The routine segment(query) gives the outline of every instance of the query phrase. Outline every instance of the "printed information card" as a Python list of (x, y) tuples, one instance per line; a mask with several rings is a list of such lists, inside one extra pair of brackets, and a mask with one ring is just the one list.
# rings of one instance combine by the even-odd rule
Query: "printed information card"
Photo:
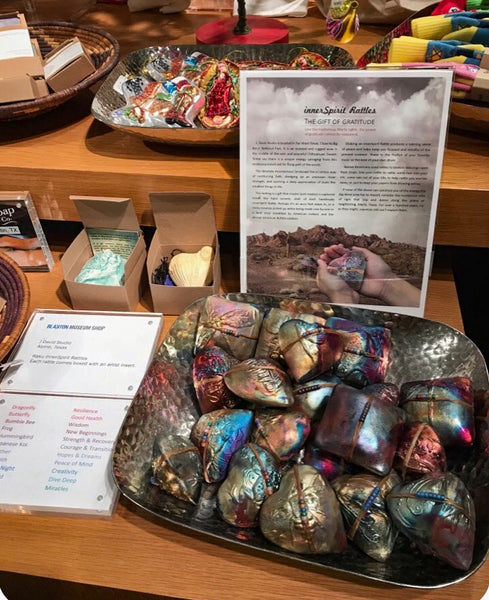
[(439, 70), (402, 70), (380, 71), (333, 70), (327, 71), (241, 71), (240, 104), (241, 291), (291, 296), (308, 300), (338, 303), (423, 316), (431, 261), (432, 244), (448, 118), (452, 72)]
[(0, 385), (0, 389), (11, 392), (16, 392), (128, 398), (132, 399), (146, 370), (161, 329), (161, 315), (149, 313), (109, 313), (85, 311), (35, 311), (24, 332), (20, 346), (10, 359), (17, 364), (7, 370)]
[(0, 510), (30, 512), (53, 512), (105, 516), (111, 515), (118, 493), (112, 474), (112, 450), (127, 411), (153, 356), (162, 329), (162, 314), (40, 310), (34, 312), (25, 329), (0, 382)]
[(117, 497), (116, 487), (111, 472), (111, 455), (114, 443), (129, 404), (128, 400), (114, 399), (97, 399), (51, 396), (18, 395), (0, 392), (0, 509), (6, 510), (21, 507), (25, 511), (48, 511), (104, 515), (110, 515)]

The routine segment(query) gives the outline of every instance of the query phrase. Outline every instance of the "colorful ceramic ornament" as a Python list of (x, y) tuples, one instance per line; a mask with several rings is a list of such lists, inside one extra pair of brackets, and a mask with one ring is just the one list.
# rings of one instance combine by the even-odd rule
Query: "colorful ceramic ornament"
[(217, 345), (239, 360), (244, 360), (254, 355), (264, 313), (263, 309), (251, 304), (229, 300), (223, 297), (214, 295), (207, 298), (203, 306), (198, 325), (195, 344), (196, 350), (210, 344)]
[(308, 465), (294, 465), (282, 478), (279, 490), (264, 501), (260, 513), (260, 528), (263, 534), (268, 540), (284, 549), (301, 554), (316, 554), (330, 552), (341, 552), (346, 549), (347, 543), (339, 503), (331, 486), (316, 469)]
[(203, 93), (198, 86), (183, 77), (179, 76), (171, 81), (177, 87), (174, 95), (172, 107), (167, 113), (165, 117), (166, 124), (172, 127), (192, 128), (196, 127), (195, 120), (204, 104), (205, 100)]
[(207, 346), (198, 350), (193, 362), (193, 379), (194, 387), (202, 414), (221, 408), (234, 408), (239, 400), (229, 389), (224, 382), (224, 374), (232, 367), (240, 362), (218, 346)]
[(281, 476), (274, 458), (264, 448), (252, 443), (248, 443), (239, 449), (233, 456), (229, 465), (227, 477), (220, 486), (217, 495), (217, 507), (220, 514), (227, 523), (239, 527), (258, 527), (258, 515), (264, 500), (279, 488)]
[(308, 417), (304, 413), (292, 410), (282, 411), (275, 409), (260, 409), (255, 412), (254, 425), (251, 435), (251, 440), (257, 444), (263, 447), (272, 454), (277, 461), (286, 461), (296, 456), (304, 445), (310, 432), (310, 422)]
[(394, 460), (394, 467), (400, 472), (402, 479), (410, 479), (425, 475), (431, 475), (436, 476), (441, 474), (447, 470), (447, 465), (445, 451), (440, 442), (439, 438), (431, 426), (425, 423), (419, 422), (404, 424), (399, 440), (397, 449)]
[(474, 403), (474, 393), (470, 379), (463, 377), (455, 377), (407, 382), (401, 386), (400, 406), (406, 411), (407, 422), (420, 421), (428, 423), (438, 435), (441, 443), (444, 447), (455, 446), (471, 446), (475, 438)]
[(342, 380), (335, 376), (324, 377), (312, 380), (302, 384), (296, 384), (293, 388), (293, 393), (295, 400), (295, 407), (308, 415), (311, 420), (317, 420), (321, 415), (326, 403), (331, 396), (336, 385), (342, 383)]
[(282, 324), (292, 319), (299, 319), (311, 323), (325, 324), (325, 318), (319, 316), (293, 312), (274, 307), (272, 307), (264, 317), (255, 353), (255, 358), (268, 358), (276, 361), (280, 363), (284, 363), (284, 359), (280, 350), (278, 336), (279, 330)]
[(239, 122), (239, 68), (228, 59), (207, 61), (199, 83), (205, 97), (205, 103), (199, 116), (203, 126), (207, 128), (216, 129), (236, 127)]
[(337, 386), (327, 403), (322, 418), (316, 426), (312, 440), (313, 444), (322, 449), (379, 475), (386, 475), (391, 469), (403, 421), (403, 413), (401, 409), (354, 388), (342, 384)]
[(191, 439), (199, 449), (202, 459), (204, 478), (207, 483), (212, 483), (221, 481), (225, 478), (229, 462), (233, 454), (247, 442), (251, 431), (253, 415), (252, 411), (240, 409), (220, 409), (202, 415), (192, 428)]
[(327, 267), (328, 271), (344, 280), (351, 288), (357, 291), (361, 288), (363, 281), (366, 263), (364, 255), (359, 251), (346, 251), (342, 256), (330, 261)]
[(463, 482), (452, 473), (448, 472), (438, 477), (426, 476), (416, 480), (396, 486), (387, 497), (388, 508), (394, 523), (399, 530), (418, 546), (422, 553), (434, 556), (458, 569), (467, 570), (472, 563), (475, 534), (475, 511), (473, 501)]
[(328, 70), (333, 68), (329, 62), (320, 54), (310, 51), (305, 50), (300, 52), (298, 56), (293, 59), (289, 62), (288, 68), (292, 70)]
[(313, 324), (297, 319), (293, 319), (283, 324), (279, 331), (279, 346), (293, 378), (300, 383), (313, 379), (333, 368), (341, 358), (343, 350), (343, 337), (339, 332), (317, 324)]
[(399, 405), (400, 392), (400, 388), (396, 384), (392, 383), (383, 382), (383, 383), (372, 384), (364, 387), (362, 390), (367, 393), (374, 395), (379, 399), (392, 404), (395, 406)]
[(360, 21), (357, 12), (359, 4), (356, 0), (347, 0), (339, 3), (341, 7), (347, 7), (347, 12), (338, 17), (334, 17), (338, 13), (333, 10), (330, 11), (326, 18), (326, 30), (330, 37), (340, 43), (348, 43), (355, 37), (359, 30), (360, 26)]
[(153, 476), (152, 482), (166, 492), (182, 500), (195, 503), (199, 497), (203, 476), (202, 462), (198, 448), (187, 439), (181, 436), (160, 434), (155, 439), (153, 452), (152, 467)]
[(306, 444), (302, 463), (310, 465), (317, 469), (328, 481), (332, 481), (336, 478), (346, 474), (351, 474), (358, 471), (359, 467), (346, 462), (343, 458), (335, 456), (334, 454), (322, 450), (316, 447), (310, 442)]
[(224, 381), (229, 390), (237, 396), (254, 404), (262, 406), (289, 407), (294, 403), (291, 381), (286, 373), (272, 361), (265, 359), (250, 358), (239, 363), (228, 370), (224, 375)]
[(334, 370), (336, 375), (349, 385), (360, 388), (377, 383), (383, 383), (387, 372), (389, 362), (391, 346), (391, 337), (390, 330), (381, 326), (368, 326), (344, 319), (333, 317), (327, 319), (327, 327), (342, 332), (344, 343), (343, 353)]
[(353, 475), (345, 475), (336, 479), (332, 484), (341, 506), (342, 515), (346, 525), (346, 531), (347, 537), (366, 554), (375, 560), (385, 562), (391, 555), (398, 532), (392, 522), (386, 506), (386, 497), (395, 485), (400, 483), (400, 477), (395, 471), (391, 471), (384, 479), (372, 474), (364, 473)]

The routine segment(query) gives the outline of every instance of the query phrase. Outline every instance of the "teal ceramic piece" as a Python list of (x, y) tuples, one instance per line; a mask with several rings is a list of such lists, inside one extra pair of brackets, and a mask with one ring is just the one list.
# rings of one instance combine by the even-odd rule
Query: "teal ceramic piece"
[(92, 258), (87, 261), (78, 275), (75, 279), (75, 282), (99, 285), (112, 286), (120, 286), (124, 284), (124, 267), (126, 260), (119, 255), (114, 253), (109, 249), (105, 249), (95, 254)]

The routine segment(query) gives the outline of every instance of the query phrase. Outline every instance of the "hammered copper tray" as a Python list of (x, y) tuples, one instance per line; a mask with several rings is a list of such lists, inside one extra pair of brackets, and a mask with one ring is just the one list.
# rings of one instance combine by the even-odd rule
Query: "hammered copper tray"
[[(173, 128), (169, 127), (153, 128), (121, 125), (114, 123), (112, 115), (113, 111), (125, 105), (125, 99), (113, 87), (120, 76), (139, 75), (148, 58), (158, 48), (148, 47), (133, 52), (120, 61), (99, 89), (92, 103), (92, 116), (113, 128), (157, 142), (187, 145), (218, 145), (223, 146), (234, 145), (239, 142), (239, 128), (217, 129), (206, 129), (199, 125), (195, 128)], [(354, 68), (354, 61), (347, 51), (337, 46), (316, 44), (292, 44), (248, 45), (183, 45), (165, 47), (171, 50), (180, 49), (186, 56), (197, 51), (219, 59), (226, 57), (242, 60), (257, 60), (283, 62), (289, 62), (303, 49), (321, 54), (335, 68)]]
[[(244, 546), (274, 558), (284, 559), (325, 570), (329, 575), (341, 572), (391, 584), (419, 588), (443, 587), (465, 579), (477, 570), (486, 560), (489, 542), (489, 467), (477, 451), (457, 451), (454, 472), (463, 479), (475, 498), (478, 518), (473, 563), (466, 573), (414, 550), (403, 536), (399, 535), (394, 552), (386, 563), (377, 563), (351, 545), (345, 553), (303, 556), (283, 550), (267, 541), (258, 530), (234, 528), (220, 519), (216, 512), (212, 487), (204, 485), (198, 505), (191, 505), (166, 494), (150, 483), (150, 466), (153, 442), (156, 433), (162, 430), (188, 436), (192, 426), (199, 416), (192, 380), (193, 347), (199, 315), (204, 298), (187, 308), (175, 322), (154, 358), (144, 378), (122, 426), (113, 455), (113, 472), (117, 485), (124, 496), (153, 515), (187, 529), (236, 544), (236, 548)], [(361, 323), (388, 325), (392, 332), (392, 362), (386, 380), (399, 384), (405, 381), (438, 377), (463, 376), (471, 378), (475, 389), (488, 389), (489, 383), (485, 361), (476, 346), (460, 332), (444, 324), (415, 317), (333, 305), (335, 315)], [(256, 304), (266, 308), (282, 305), (283, 301), (275, 297), (244, 294), (227, 294), (228, 299)], [(311, 304), (301, 301), (301, 312), (311, 311)]]

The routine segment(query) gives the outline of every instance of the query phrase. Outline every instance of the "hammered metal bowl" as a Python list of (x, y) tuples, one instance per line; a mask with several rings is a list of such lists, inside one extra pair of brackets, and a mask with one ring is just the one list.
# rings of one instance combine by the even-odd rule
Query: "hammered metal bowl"
[[(191, 505), (166, 494), (150, 483), (151, 456), (155, 435), (162, 429), (188, 437), (193, 425), (200, 415), (192, 381), (193, 348), (199, 315), (205, 299), (201, 299), (187, 308), (175, 322), (154, 358), (144, 378), (122, 426), (113, 455), (113, 471), (116, 482), (122, 494), (135, 504), (161, 519), (209, 536), (243, 545), (256, 551), (325, 569), (330, 573), (341, 572), (381, 582), (416, 588), (434, 588), (446, 586), (465, 579), (477, 570), (485, 561), (489, 546), (489, 466), (476, 450), (458, 451), (454, 471), (463, 480), (480, 505), (473, 562), (467, 573), (413, 550), (406, 538), (399, 536), (392, 554), (386, 563), (377, 563), (351, 545), (347, 551), (340, 554), (313, 555), (306, 557), (283, 550), (267, 541), (259, 531), (251, 529), (242, 530), (226, 524), (217, 514), (211, 489), (204, 487), (198, 505)], [(416, 317), (342, 306), (326, 305), (334, 309), (334, 315), (368, 325), (385, 325), (391, 327), (392, 339), (391, 363), (386, 380), (398, 384), (411, 380), (458, 376), (471, 377), (475, 389), (488, 389), (489, 382), (486, 364), (478, 348), (464, 335), (448, 325)], [(226, 299), (251, 303), (265, 308), (281, 307), (284, 300), (275, 297), (244, 294), (227, 294)], [(301, 312), (308, 312), (308, 303), (301, 300)]]
[[(239, 128), (219, 129), (206, 129), (199, 125), (195, 128), (173, 128), (169, 127), (155, 128), (123, 126), (115, 123), (112, 116), (113, 111), (126, 105), (123, 96), (113, 88), (119, 77), (140, 74), (148, 58), (158, 48), (148, 47), (133, 52), (121, 60), (99, 89), (92, 103), (92, 115), (98, 120), (115, 129), (156, 142), (187, 145), (202, 145), (225, 146), (238, 144), (239, 138)], [(169, 51), (178, 49), (187, 55), (200, 52), (219, 59), (226, 57), (242, 60), (263, 60), (281, 62), (290, 62), (302, 49), (321, 54), (335, 68), (354, 68), (354, 62), (349, 53), (342, 48), (330, 45), (312, 44), (283, 44), (251, 45), (194, 45), (168, 46)]]

